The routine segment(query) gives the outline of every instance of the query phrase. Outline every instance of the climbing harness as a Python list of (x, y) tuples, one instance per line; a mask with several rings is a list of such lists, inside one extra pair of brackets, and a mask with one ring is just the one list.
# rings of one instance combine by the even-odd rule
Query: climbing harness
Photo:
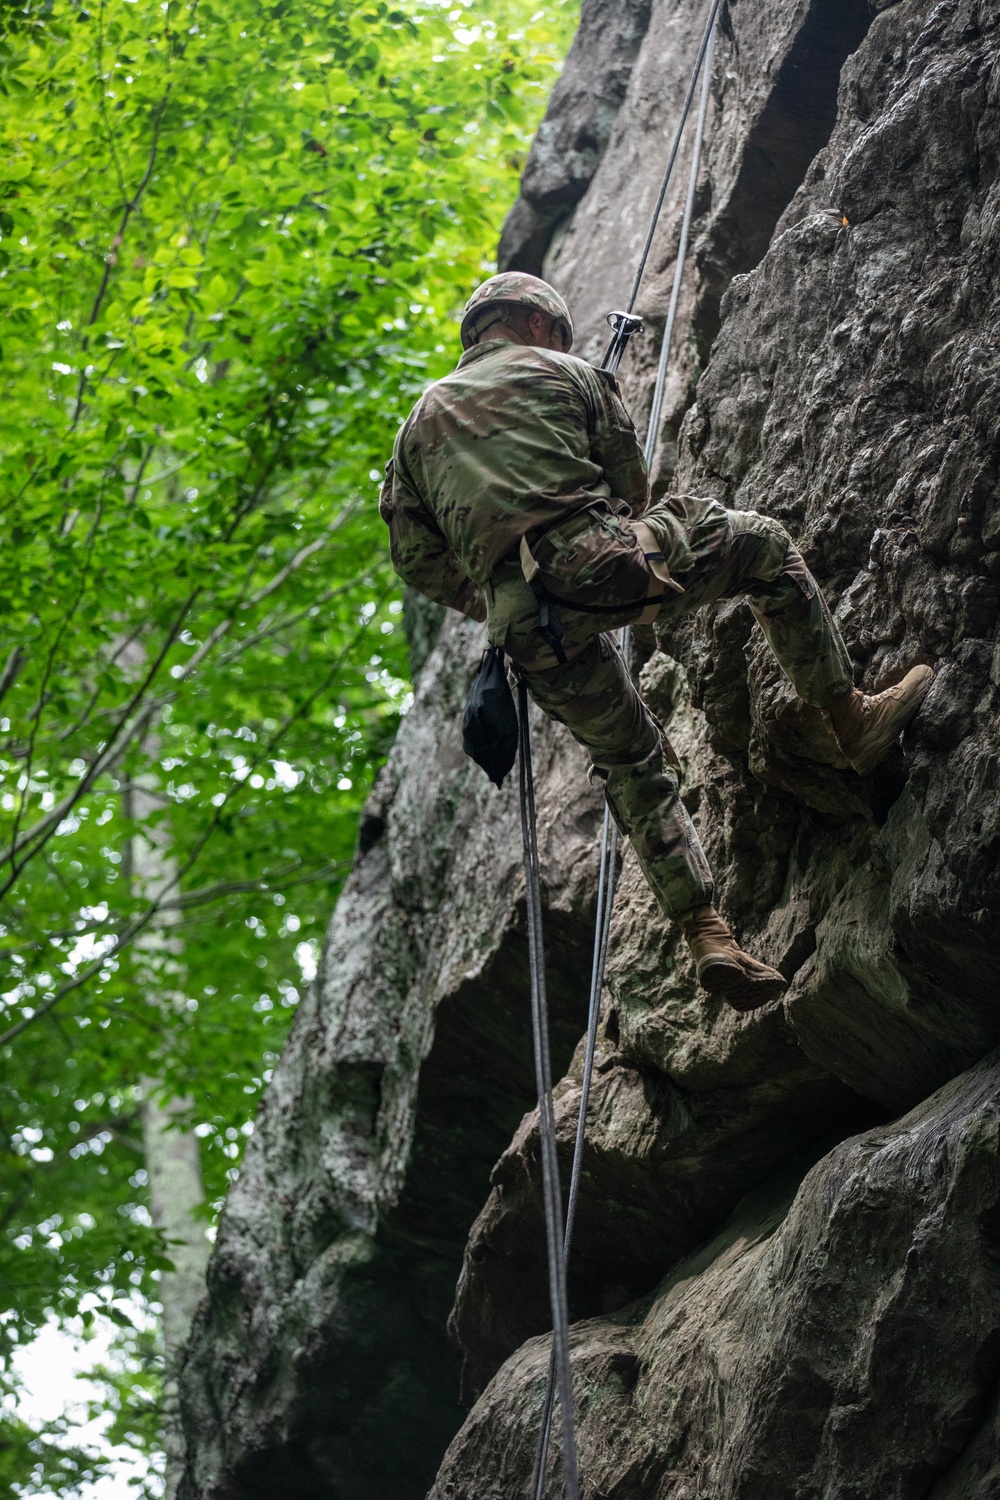
[[(525, 853), (532, 1007), (553, 1337), (543, 1415), (532, 1483), (532, 1500), (542, 1500), (557, 1388), (560, 1396), (564, 1500), (579, 1500), (578, 1462), (573, 1413), (566, 1275), (580, 1186), (587, 1111), (591, 1087), (617, 873), (618, 831), (605, 804), (599, 862), (597, 903), (584, 1066), (564, 1227), (558, 1170), (549, 1055), (540, 890), (526, 690), (522, 681), (518, 687), (521, 817)], [(712, 2), (626, 309), (607, 315), (613, 334), (601, 368), (614, 375), (631, 337), (642, 330), (642, 320), (632, 313), (700, 74), (702, 86), (688, 187), (668, 313), (662, 342), (645, 445), (646, 468), (651, 467), (658, 435), (670, 350), (692, 218), (708, 104), (715, 25), (721, 0)], [(620, 644), (627, 661), (632, 627), (624, 627)], [(646, 561), (662, 561), (662, 554), (650, 553)]]
[(523, 576), (535, 599), (539, 609), (538, 633), (554, 653), (559, 665), (566, 665), (567, 659), (563, 646), (564, 630), (551, 598), (541, 580), (539, 566), (532, 553), (528, 536), (524, 535), (520, 539), (519, 556)]

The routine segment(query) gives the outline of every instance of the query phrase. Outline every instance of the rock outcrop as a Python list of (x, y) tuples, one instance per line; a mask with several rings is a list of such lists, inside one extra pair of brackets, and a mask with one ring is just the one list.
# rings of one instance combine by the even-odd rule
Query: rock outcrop
[[(734, 1500), (798, 1500), (806, 1496), (984, 1499), (997, 1494), (996, 1388), (1000, 1367), (1000, 1171), (1000, 1062), (995, 1055), (892, 1124), (843, 1142), (808, 1172), (791, 1201), (790, 1173), (740, 1202), (724, 1229), (696, 1254), (678, 1264), (650, 1299), (613, 1319), (585, 1321), (574, 1327), (572, 1351), (579, 1398), (579, 1445), (587, 1494), (615, 1500), (696, 1500), (707, 1495)], [(550, 1341), (536, 1338), (525, 1344), (490, 1385), (445, 1460), (429, 1500), (491, 1500), (529, 1494)], [(558, 1464), (554, 1463), (548, 1493), (558, 1494)]]
[[(880, 687), (917, 659), (935, 664), (934, 689), (898, 756), (865, 781), (845, 768), (822, 716), (796, 703), (741, 602), (724, 602), (669, 633), (638, 632), (635, 666), (684, 763), (686, 797), (716, 870), (722, 908), (740, 938), (790, 977), (788, 1001), (746, 1018), (705, 999), (629, 856), (624, 859), (569, 1288), (585, 1494), (592, 1500), (874, 1500), (982, 1500), (999, 1494), (1000, 1304), (1000, 983), (1000, 526), (997, 305), (1000, 286), (1000, 14), (984, 0), (792, 0), (783, 7), (733, 0), (721, 13), (693, 244), (653, 481), (777, 516), (792, 530), (832, 601), (864, 686)], [(362, 820), (357, 866), (333, 917), (318, 981), (298, 1016), (225, 1211), (184, 1376), (189, 1444), (188, 1500), (306, 1500), (481, 1500), (512, 1500), (525, 1494), (548, 1355), (536, 1116), (532, 1113), (523, 893), (515, 794), (495, 792), (461, 754), (457, 718), (483, 639), (475, 627), (449, 622), (422, 671), (414, 706)], [(609, 5), (585, 3), (579, 35), (535, 148), (501, 248), (506, 263), (544, 270), (569, 298), (591, 358), (604, 342), (603, 313), (625, 294), (703, 18), (675, 0)], [(535, 723), (547, 945), (555, 1018), (560, 1149), (567, 1160), (579, 1087), (600, 809), (578, 748), (560, 730)], [(650, 330), (621, 373), (637, 421), (647, 409), (676, 247), (682, 160), (639, 303)], [(459, 1390), (477, 1403), (460, 1430)]]

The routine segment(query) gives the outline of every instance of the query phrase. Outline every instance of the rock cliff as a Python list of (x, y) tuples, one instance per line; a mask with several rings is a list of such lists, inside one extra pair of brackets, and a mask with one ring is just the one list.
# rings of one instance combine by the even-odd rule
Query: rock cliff
[[(796, 536), (835, 608), (864, 687), (881, 687), (917, 659), (936, 666), (933, 692), (896, 758), (866, 781), (844, 768), (822, 716), (797, 705), (741, 602), (722, 603), (668, 634), (639, 631), (634, 664), (685, 765), (685, 795), (717, 872), (721, 907), (737, 933), (792, 980), (786, 1002), (744, 1018), (705, 998), (627, 854), (617, 908), (570, 1286), (584, 1490), (590, 1500), (981, 1500), (999, 1495), (1000, 1307), (1000, 751), (1000, 494), (998, 490), (1000, 14), (984, 0), (731, 0), (721, 11), (693, 240), (653, 481), (779, 517)], [(532, 1112), (523, 889), (514, 791), (495, 792), (461, 754), (458, 716), (482, 643), (478, 629), (449, 620), (421, 672), (414, 705), (362, 819), (356, 868), (332, 918), (319, 978), (299, 1014), (227, 1205), (184, 1375), (190, 1500), (420, 1500), (513, 1500), (526, 1492), (548, 1351), (536, 1118)], [(604, 312), (624, 300), (703, 20), (687, 0), (590, 0), (503, 234), (501, 263), (543, 272), (566, 293), (580, 326), (580, 353), (600, 353)], [(568, 1161), (579, 1084), (600, 808), (576, 744), (540, 720), (535, 734), (562, 1160)], [(647, 410), (677, 243), (683, 160), (639, 302), (648, 326), (621, 373), (639, 427)], [(560, 1494), (556, 1455), (547, 1493)]]

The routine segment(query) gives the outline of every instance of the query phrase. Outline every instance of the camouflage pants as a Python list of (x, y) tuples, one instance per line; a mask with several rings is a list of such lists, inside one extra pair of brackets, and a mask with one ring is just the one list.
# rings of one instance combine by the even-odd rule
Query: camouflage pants
[(752, 512), (727, 511), (716, 502), (674, 496), (654, 506), (641, 518), (657, 540), (673, 577), (683, 584), (683, 594), (666, 589), (651, 573), (628, 519), (600, 505), (531, 545), (543, 584), (556, 605), (564, 631), (565, 663), (560, 664), (538, 633), (538, 606), (517, 562), (501, 565), (487, 588), (489, 636), (518, 666), (535, 703), (551, 718), (566, 725), (606, 776), (607, 801), (621, 830), (630, 836), (649, 883), (665, 913), (673, 916), (714, 900), (711, 872), (691, 820), (680, 798), (677, 776), (664, 754), (661, 727), (642, 701), (610, 630), (650, 615), (649, 600), (664, 596), (656, 617), (664, 621), (724, 597), (745, 596), (777, 660), (803, 699), (823, 708), (852, 685), (851, 662), (821, 593), (781, 524)]

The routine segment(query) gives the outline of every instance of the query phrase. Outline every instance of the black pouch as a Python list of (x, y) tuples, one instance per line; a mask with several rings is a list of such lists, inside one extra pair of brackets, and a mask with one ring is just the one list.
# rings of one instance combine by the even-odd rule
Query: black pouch
[(518, 723), (516, 709), (504, 666), (504, 652), (498, 647), (490, 647), (483, 654), (480, 666), (471, 686), (462, 720), (463, 749), (484, 770), (491, 781), (499, 788), (514, 765), (518, 744)]

